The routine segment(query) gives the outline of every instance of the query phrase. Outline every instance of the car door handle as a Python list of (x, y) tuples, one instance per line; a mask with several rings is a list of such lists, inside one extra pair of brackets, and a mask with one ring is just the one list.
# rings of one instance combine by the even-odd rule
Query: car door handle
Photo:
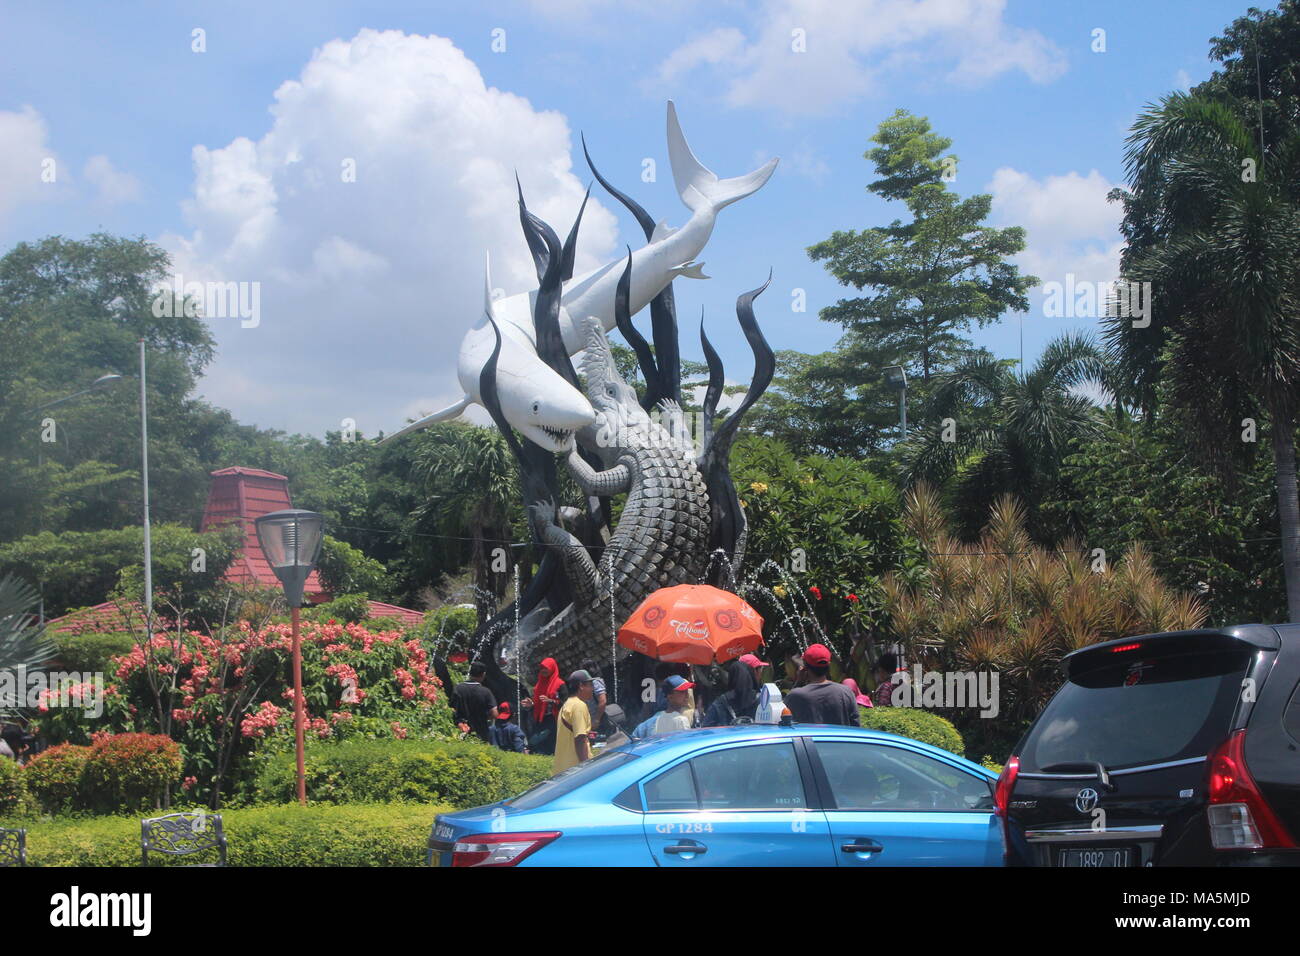
[(854, 842), (844, 843), (841, 847), (842, 852), (847, 853), (878, 853), (883, 851), (883, 845), (874, 840), (866, 838), (858, 838)]
[(696, 841), (687, 840), (663, 848), (665, 853), (672, 854), (680, 854), (685, 853), (701, 855), (707, 852), (707, 847), (703, 844)]

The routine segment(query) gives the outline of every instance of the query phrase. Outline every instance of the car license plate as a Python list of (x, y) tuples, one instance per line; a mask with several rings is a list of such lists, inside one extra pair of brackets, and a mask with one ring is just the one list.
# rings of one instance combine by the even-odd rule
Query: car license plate
[(1058, 867), (1083, 867), (1087, 868), (1110, 867), (1132, 867), (1132, 847), (1073, 847), (1058, 850)]

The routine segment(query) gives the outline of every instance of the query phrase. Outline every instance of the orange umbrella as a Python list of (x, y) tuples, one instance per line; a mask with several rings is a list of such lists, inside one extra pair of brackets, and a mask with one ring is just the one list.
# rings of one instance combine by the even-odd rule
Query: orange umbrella
[(678, 585), (657, 590), (634, 611), (617, 634), (618, 642), (625, 647), (659, 660), (704, 665), (731, 660), (753, 651), (763, 644), (762, 631), (763, 619), (748, 603), (733, 593), (702, 585)]

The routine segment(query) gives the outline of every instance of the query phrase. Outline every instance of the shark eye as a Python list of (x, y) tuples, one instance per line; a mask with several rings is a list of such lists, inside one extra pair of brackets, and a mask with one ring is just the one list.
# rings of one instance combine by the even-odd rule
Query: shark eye
[(532, 405), (532, 411), (534, 415), (538, 415), (540, 412), (540, 402), (535, 401)]

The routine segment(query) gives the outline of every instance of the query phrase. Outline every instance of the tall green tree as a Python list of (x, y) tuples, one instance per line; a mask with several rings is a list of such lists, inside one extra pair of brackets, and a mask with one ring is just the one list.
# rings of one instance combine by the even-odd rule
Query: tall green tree
[(849, 334), (843, 346), (850, 355), (903, 365), (927, 383), (934, 371), (951, 367), (963, 358), (970, 344), (961, 334), (973, 325), (984, 326), (1010, 310), (1028, 310), (1027, 291), (1038, 279), (1023, 275), (1007, 259), (1024, 249), (1024, 230), (1017, 227), (998, 229), (983, 225), (991, 209), (991, 196), (984, 194), (961, 199), (947, 187), (957, 172), (957, 156), (945, 153), (952, 141), (933, 132), (927, 119), (900, 109), (882, 123), (872, 140), (877, 145), (865, 153), (880, 177), (866, 188), (883, 199), (903, 202), (912, 218), (858, 231), (839, 231), (807, 250), (814, 261), (824, 261), (829, 272), (841, 283), (868, 294), (842, 300), (820, 312), (821, 319), (841, 324)]
[[(1254, 66), (1254, 56), (1224, 62), (1226, 76), (1193, 94), (1173, 93), (1142, 113), (1129, 136), (1126, 158), (1131, 188), (1120, 196), (1125, 206), (1123, 275), (1126, 280), (1151, 283), (1154, 310), (1150, 328), (1118, 316), (1107, 321), (1107, 341), (1122, 368), (1132, 401), (1151, 407), (1157, 382), (1167, 383), (1167, 398), (1218, 468), (1228, 471), (1244, 454), (1243, 444), (1266, 434), (1272, 446), (1282, 558), (1290, 620), (1300, 620), (1300, 505), (1297, 501), (1296, 452), (1297, 401), (1300, 392), (1300, 188), (1300, 117), (1275, 115), (1271, 132), (1258, 126), (1259, 102), (1252, 103), (1241, 75)], [(1257, 11), (1233, 24), (1237, 45), (1257, 29), (1262, 16)], [(1298, 55), (1292, 47), (1290, 70), (1273, 70), (1289, 77), (1292, 110)], [(1282, 12), (1294, 33), (1300, 9), (1288, 3)], [(1244, 90), (1244, 96), (1213, 95), (1229, 88)]]

